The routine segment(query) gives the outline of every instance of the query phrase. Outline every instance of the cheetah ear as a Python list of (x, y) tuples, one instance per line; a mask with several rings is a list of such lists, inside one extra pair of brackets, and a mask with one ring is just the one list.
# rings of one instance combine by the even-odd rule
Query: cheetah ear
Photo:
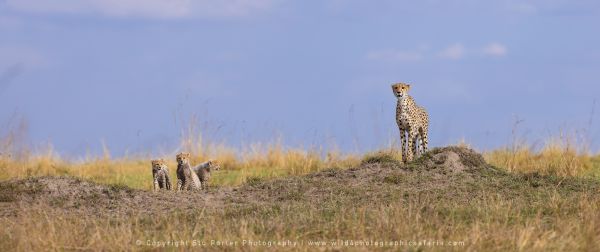
[(407, 90), (410, 89), (411, 85), (410, 84), (406, 84)]

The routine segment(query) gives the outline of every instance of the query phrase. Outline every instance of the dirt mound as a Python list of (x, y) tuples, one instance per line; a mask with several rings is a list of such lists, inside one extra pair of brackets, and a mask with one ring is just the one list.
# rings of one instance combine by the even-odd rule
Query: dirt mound
[(212, 200), (216, 197), (222, 198), (229, 190), (214, 191), (207, 193), (178, 193), (171, 191), (155, 192), (132, 189), (123, 185), (104, 185), (81, 179), (70, 177), (36, 177), (20, 180), (11, 180), (0, 182), (0, 216), (15, 215), (19, 207), (26, 206), (45, 205), (75, 213), (102, 215), (107, 214), (125, 214), (134, 212), (139, 213), (162, 211), (177, 209), (194, 209), (200, 206), (214, 206), (220, 202)]
[(302, 201), (315, 201), (337, 197), (341, 200), (355, 200), (365, 202), (387, 200), (398, 200), (399, 195), (411, 194), (427, 191), (443, 191), (452, 194), (466, 193), (473, 190), (472, 182), (478, 177), (494, 175), (498, 177), (507, 176), (486, 163), (482, 156), (470, 149), (455, 147), (446, 147), (431, 150), (410, 164), (405, 165), (385, 154), (367, 157), (361, 166), (345, 169), (331, 169), (307, 175), (268, 180), (264, 180), (257, 178), (249, 179), (246, 184), (235, 188), (226, 187), (214, 188), (208, 192), (190, 193), (181, 193), (170, 191), (153, 192), (133, 189), (126, 186), (109, 186), (71, 177), (40, 177), (0, 182), (0, 215), (15, 215), (21, 206), (48, 205), (54, 208), (76, 213), (101, 215), (180, 210), (184, 211), (208, 208), (214, 209), (227, 205), (246, 205), (275, 204), (279, 202)]
[(485, 162), (482, 155), (469, 148), (450, 146), (450, 147), (434, 148), (416, 159), (415, 161), (408, 164), (404, 164), (396, 158), (394, 154), (387, 152), (380, 152), (366, 156), (362, 161), (362, 165), (365, 166), (376, 164), (388, 166), (395, 166), (412, 171), (434, 170), (439, 173), (451, 172), (456, 173), (468, 172), (473, 173), (491, 171), (499, 171)]
[(482, 171), (486, 169), (495, 169), (488, 164), (487, 164), (482, 155), (471, 149), (462, 147), (452, 146), (451, 147), (435, 148), (418, 158), (414, 163), (410, 164), (410, 167), (428, 169), (443, 169), (455, 172), (473, 172)]
[[(236, 192), (245, 195), (245, 199), (254, 203), (265, 202), (313, 200), (323, 200), (340, 195), (349, 196), (350, 199), (365, 202), (385, 200), (396, 200), (398, 195), (419, 193), (425, 191), (445, 191), (452, 193), (467, 193), (471, 191), (474, 182), (486, 177), (506, 178), (508, 174), (498, 170), (486, 163), (481, 155), (470, 149), (458, 147), (444, 147), (431, 150), (410, 164), (403, 164), (390, 153), (377, 153), (366, 157), (360, 166), (347, 169), (330, 169), (308, 175), (271, 180), (254, 179), (237, 189)], [(468, 201), (468, 197), (460, 198)]]

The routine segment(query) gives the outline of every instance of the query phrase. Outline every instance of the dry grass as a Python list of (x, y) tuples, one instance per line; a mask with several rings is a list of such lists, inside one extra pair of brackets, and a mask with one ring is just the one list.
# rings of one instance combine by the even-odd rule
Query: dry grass
[[(233, 148), (224, 144), (207, 141), (199, 133), (195, 123), (190, 123), (187, 129), (183, 131), (179, 151), (186, 151), (192, 153), (192, 162), (197, 163), (212, 159), (219, 160), (223, 169), (213, 176), (213, 185), (232, 186), (243, 184), (248, 178), (274, 178), (293, 175), (301, 175), (331, 168), (346, 168), (358, 165), (362, 158), (360, 154), (345, 154), (334, 148), (313, 147), (307, 148), (292, 148), (284, 147), (279, 139), (266, 143), (256, 143), (237, 148)], [(0, 138), (0, 180), (41, 176), (65, 175), (88, 179), (105, 184), (121, 184), (140, 189), (151, 189), (150, 159), (163, 158), (168, 161), (171, 175), (175, 179), (176, 162), (174, 158), (176, 151), (168, 155), (156, 156), (141, 155), (111, 158), (109, 150), (104, 145), (104, 154), (100, 157), (88, 157), (83, 160), (62, 159), (54, 153), (50, 143), (40, 151), (31, 151), (23, 141), (27, 135), (27, 123), (21, 121)], [(526, 142), (518, 138), (515, 124), (511, 146), (483, 153), (486, 161), (495, 166), (510, 172), (525, 173), (536, 172), (542, 174), (583, 177), (590, 176), (600, 178), (600, 155), (592, 155), (589, 150), (589, 140), (584, 140), (577, 134), (560, 133), (557, 137), (552, 137), (540, 148)], [(366, 157), (377, 156), (382, 153), (392, 159), (400, 159), (400, 153), (393, 149), (387, 149), (366, 154)], [(472, 148), (466, 140), (462, 139), (457, 146)]]
[(543, 174), (547, 174), (561, 176), (585, 176), (595, 173), (600, 167), (598, 167), (598, 156), (594, 157), (584, 145), (579, 145), (569, 137), (559, 137), (548, 140), (538, 151), (534, 146), (521, 142), (509, 147), (487, 152), (484, 156), (489, 163), (512, 172), (526, 173), (537, 172)]
[[(47, 203), (28, 207), (13, 203), (10, 198), (0, 198), (0, 207), (17, 207), (19, 215), (0, 217), (0, 247), (22, 251), (41, 250), (139, 250), (157, 249), (151, 241), (202, 241), (210, 245), (212, 240), (229, 241), (303, 241), (303, 246), (291, 249), (310, 252), (316, 248), (370, 250), (378, 247), (316, 246), (307, 242), (330, 242), (335, 239), (386, 241), (454, 241), (456, 246), (401, 246), (400, 250), (475, 251), (509, 250), (528, 251), (592, 251), (600, 246), (600, 204), (598, 180), (600, 176), (600, 158), (568, 141), (548, 141), (541, 149), (522, 144), (484, 153), (486, 161), (504, 171), (478, 173), (474, 178), (472, 174), (425, 167), (421, 160), (405, 168), (398, 162), (399, 154), (389, 150), (368, 154), (363, 159), (358, 155), (345, 155), (337, 151), (325, 151), (320, 148), (284, 148), (279, 141), (236, 148), (204, 141), (201, 137), (187, 135), (179, 149), (193, 153), (193, 163), (215, 158), (222, 163), (222, 170), (214, 174), (213, 181), (217, 192), (236, 185), (240, 196), (231, 198), (218, 207), (177, 208), (164, 210), (154, 217), (134, 210), (128, 214), (104, 215), (80, 215)], [(10, 179), (46, 176), (72, 176), (107, 185), (118, 185), (115, 190), (135, 188), (144, 193), (151, 188), (150, 157), (139, 156), (114, 159), (108, 155), (77, 161), (61, 159), (50, 150), (36, 154), (29, 151), (18, 151), (14, 144), (4, 144), (0, 158), (0, 182)], [(174, 154), (162, 156), (169, 162), (171, 177), (176, 178)], [(281, 250), (279, 246), (267, 247), (243, 247), (252, 250)], [(207, 250), (238, 249), (242, 247), (206, 246)], [(324, 179), (315, 179), (315, 172)], [(178, 249), (171, 243), (167, 248)], [(360, 175), (357, 171), (372, 172)], [(138, 239), (142, 246), (135, 246)]]
[[(24, 251), (37, 250), (144, 250), (155, 248), (152, 241), (188, 241), (187, 248), (195, 241), (206, 243), (205, 250), (241, 249), (250, 250), (282, 250), (280, 246), (209, 246), (212, 240), (241, 242), (245, 240), (273, 242), (288, 241), (304, 242), (302, 246), (290, 248), (299, 251), (312, 251), (319, 248), (367, 251), (378, 249), (453, 251), (594, 251), (600, 244), (600, 184), (595, 181), (550, 176), (511, 174), (484, 166), (467, 154), (463, 155), (463, 163), (473, 164), (470, 171), (453, 172), (452, 167), (443, 165), (437, 153), (448, 153), (434, 150), (432, 154), (417, 163), (429, 164), (409, 169), (389, 160), (389, 154), (373, 155), (360, 166), (352, 169), (327, 170), (306, 176), (296, 176), (271, 180), (257, 180), (244, 185), (221, 199), (224, 203), (210, 206), (200, 204), (194, 209), (179, 208), (160, 210), (160, 214), (153, 216), (134, 210), (125, 214), (107, 212), (121, 201), (117, 199), (92, 207), (106, 209), (106, 214), (78, 215), (74, 210), (85, 206), (63, 209), (42, 188), (38, 193), (49, 204), (24, 203), (17, 216), (12, 218), (0, 218), (0, 247)], [(447, 245), (401, 245), (393, 247), (329, 245), (337, 239), (360, 241), (443, 242)], [(152, 192), (133, 191), (131, 197), (152, 197)], [(310, 245), (309, 242), (327, 242), (327, 246)], [(143, 245), (135, 245), (139, 239)], [(171, 244), (167, 248), (178, 248)]]
[[(397, 246), (402, 250), (417, 248), (438, 251), (590, 251), (598, 248), (600, 209), (586, 194), (570, 199), (557, 193), (551, 193), (547, 199), (552, 201), (546, 205), (530, 207), (525, 200), (514, 201), (488, 192), (490, 196), (479, 198), (465, 205), (449, 202), (440, 202), (435, 195), (411, 196), (406, 202), (372, 205), (351, 205), (345, 202), (341, 207), (331, 200), (323, 201), (323, 207), (303, 202), (295, 202), (279, 205), (268, 204), (243, 207), (227, 207), (220, 211), (199, 211), (191, 213), (164, 213), (156, 217), (137, 215), (108, 218), (84, 217), (57, 212), (48, 207), (27, 210), (15, 219), (1, 218), (0, 245), (20, 251), (57, 250), (143, 250), (159, 247), (151, 242), (182, 241), (188, 242), (184, 248), (193, 246), (193, 241), (206, 243), (202, 250), (242, 249), (264, 250), (268, 246), (226, 246), (220, 247), (210, 246), (211, 241), (237, 241), (241, 244), (243, 240), (264, 241), (292, 241), (304, 243), (293, 250), (312, 251), (321, 246), (309, 245), (309, 242), (329, 242), (333, 240), (416, 241), (426, 240), (431, 241), (455, 242), (456, 246)], [(378, 246), (356, 246), (356, 250), (371, 251)], [(322, 247), (348, 250), (348, 246), (328, 246)], [(279, 245), (270, 248), (281, 250)], [(143, 245), (135, 245), (140, 240)], [(175, 248), (173, 244), (165, 248)], [(583, 221), (580, 216), (585, 217), (587, 221)]]
[[(331, 168), (344, 168), (356, 166), (360, 163), (361, 157), (355, 154), (343, 154), (338, 151), (325, 151), (321, 148), (304, 149), (283, 147), (280, 140), (265, 144), (254, 144), (240, 148), (232, 148), (225, 145), (206, 142), (200, 136), (192, 137), (188, 135), (182, 142), (180, 149), (191, 152), (193, 164), (216, 158), (221, 164), (222, 170), (213, 175), (213, 185), (232, 186), (243, 184), (248, 178), (273, 178), (305, 174)], [(0, 155), (0, 180), (38, 176), (54, 176), (67, 175), (86, 179), (105, 184), (121, 184), (140, 189), (151, 189), (150, 158), (163, 158), (168, 161), (171, 175), (175, 179), (176, 164), (173, 155), (156, 157), (142, 156), (125, 157), (113, 159), (107, 154), (78, 161), (66, 160), (58, 157), (49, 146), (45, 151), (34, 154), (29, 150), (19, 151), (14, 155)], [(522, 143), (484, 153), (485, 160), (495, 166), (510, 172), (525, 173), (535, 172), (549, 175), (586, 177), (590, 176), (600, 178), (600, 155), (593, 156), (584, 148), (577, 147), (573, 141), (557, 138), (546, 142), (538, 151), (534, 146)], [(390, 149), (365, 155), (371, 157), (381, 158), (383, 153), (386, 158), (400, 160), (400, 154)], [(467, 142), (463, 141), (458, 146), (468, 147)]]
[[(277, 142), (263, 145), (255, 144), (238, 150), (220, 145), (199, 142), (194, 146), (183, 145), (183, 149), (192, 153), (192, 163), (199, 163), (213, 158), (220, 162), (222, 169), (213, 175), (213, 184), (229, 186), (240, 185), (249, 177), (272, 178), (285, 176), (306, 174), (328, 168), (338, 168), (355, 166), (360, 162), (360, 158), (354, 155), (344, 155), (337, 151), (325, 152), (317, 149), (313, 150), (305, 150), (297, 148), (285, 148)], [(107, 155), (101, 158), (91, 158), (81, 161), (72, 161), (61, 159), (50, 150), (41, 155), (22, 155), (18, 158), (6, 157), (0, 157), (0, 181), (12, 178), (25, 178), (35, 176), (57, 176), (64, 175), (82, 178), (106, 184), (122, 184), (139, 189), (150, 189), (152, 185), (150, 159), (155, 158), (163, 158), (167, 161), (172, 178), (175, 178), (176, 164), (174, 156), (152, 157), (127, 157), (112, 159)]]
[[(271, 178), (294, 175), (300, 175), (331, 168), (351, 167), (360, 163), (360, 156), (344, 154), (334, 148), (325, 152), (322, 148), (285, 148), (278, 139), (269, 143), (257, 143), (237, 148), (233, 148), (221, 143), (205, 141), (201, 134), (197, 133), (196, 124), (190, 123), (189, 127), (183, 132), (179, 150), (192, 153), (192, 163), (199, 163), (211, 159), (218, 160), (222, 167), (221, 171), (215, 173), (212, 178), (214, 185), (233, 186), (242, 184), (249, 178)], [(100, 157), (88, 157), (82, 160), (73, 160), (60, 158), (53, 150), (52, 146), (48, 145), (35, 153), (29, 150), (23, 139), (26, 139), (27, 124), (22, 120), (18, 125), (9, 129), (8, 133), (0, 138), (0, 181), (12, 178), (24, 178), (38, 176), (70, 176), (87, 179), (104, 184), (126, 185), (132, 188), (149, 190), (152, 186), (150, 159), (163, 158), (168, 162), (170, 174), (174, 181), (176, 172), (175, 151), (169, 155), (155, 156), (142, 155), (117, 158), (111, 158), (109, 149), (103, 144), (104, 154)]]

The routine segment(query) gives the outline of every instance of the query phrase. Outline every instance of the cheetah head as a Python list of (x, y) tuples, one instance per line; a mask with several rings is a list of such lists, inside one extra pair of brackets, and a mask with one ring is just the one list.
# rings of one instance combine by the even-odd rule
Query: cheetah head
[(407, 96), (410, 88), (410, 85), (405, 83), (397, 83), (392, 85), (392, 89), (394, 94), (397, 98), (402, 98)]
[(156, 159), (151, 161), (152, 165), (152, 167), (153, 171), (157, 171), (162, 169), (166, 169), (167, 167), (166, 163), (164, 159)]
[(178, 164), (181, 165), (189, 164), (191, 154), (186, 152), (182, 152), (176, 155), (176, 159)]
[(218, 170), (216, 171), (220, 170), (220, 165), (218, 161), (216, 160), (209, 160), (208, 163), (208, 167), (212, 170)]

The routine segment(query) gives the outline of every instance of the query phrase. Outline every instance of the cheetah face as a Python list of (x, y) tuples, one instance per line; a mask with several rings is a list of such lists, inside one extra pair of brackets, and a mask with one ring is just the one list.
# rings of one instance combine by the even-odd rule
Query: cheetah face
[(158, 171), (162, 169), (166, 169), (167, 167), (165, 160), (161, 159), (156, 159), (158, 160), (151, 160), (152, 166), (153, 171)]
[(394, 94), (397, 98), (402, 98), (407, 96), (410, 88), (410, 86), (409, 84), (401, 83), (397, 83), (392, 85), (392, 89)]
[(208, 164), (211, 170), (220, 170), (220, 164), (215, 160), (210, 160), (209, 159)]
[(181, 165), (189, 164), (190, 156), (191, 156), (190, 153), (183, 152), (178, 154), (177, 153), (176, 159), (178, 164)]

